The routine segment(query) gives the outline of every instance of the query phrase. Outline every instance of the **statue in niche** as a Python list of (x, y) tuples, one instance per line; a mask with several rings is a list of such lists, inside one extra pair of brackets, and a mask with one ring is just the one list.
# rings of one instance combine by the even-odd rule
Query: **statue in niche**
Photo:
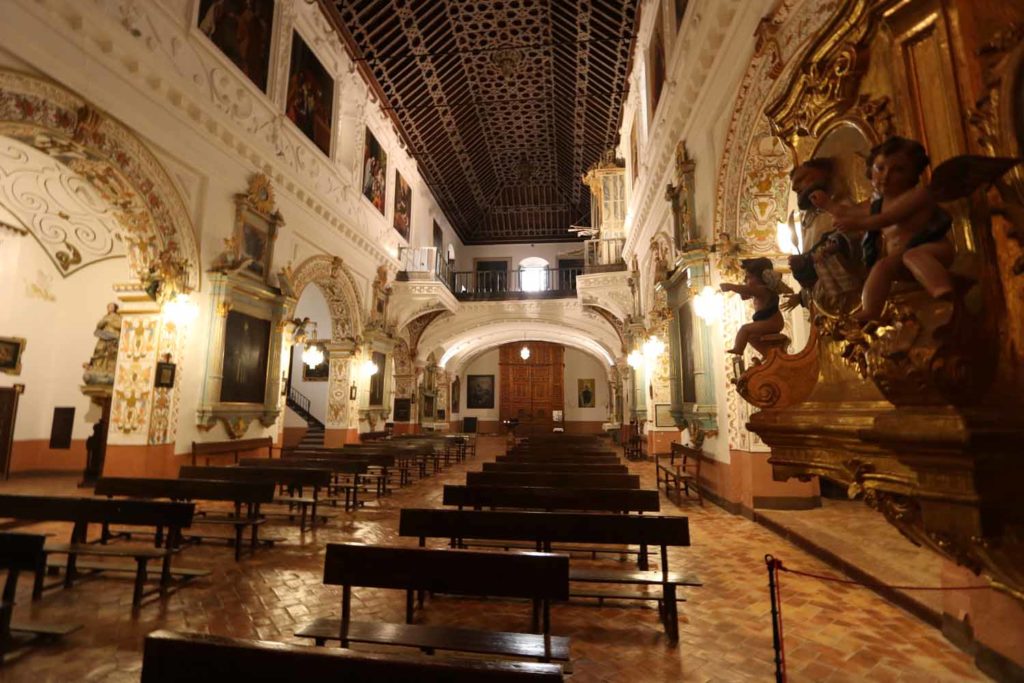
[(373, 307), (371, 311), (370, 322), (371, 326), (383, 329), (386, 323), (387, 307), (392, 289), (387, 283), (388, 274), (386, 265), (380, 265), (377, 270), (377, 275), (373, 283)]
[(784, 320), (779, 307), (779, 293), (792, 293), (782, 281), (781, 275), (775, 271), (771, 260), (765, 257), (741, 260), (741, 266), (745, 273), (745, 282), (741, 284), (723, 283), (720, 287), (721, 291), (739, 293), (743, 300), (754, 299), (755, 311), (752, 321), (741, 326), (736, 336), (733, 347), (728, 353), (742, 355), (748, 343), (763, 355), (767, 346), (761, 343), (766, 336), (780, 333), (784, 327)]
[(98, 340), (95, 346), (91, 359), (83, 365), (85, 372), (83, 376), (84, 382), (88, 385), (113, 385), (117, 359), (119, 339), (122, 323), (118, 305), (110, 302), (107, 306), (107, 311), (97, 324), (94, 333)]
[(853, 317), (860, 323), (874, 323), (880, 319), (892, 285), (897, 281), (916, 280), (935, 299), (951, 299), (954, 291), (952, 279), (948, 271), (956, 252), (947, 237), (953, 219), (937, 204), (968, 196), (984, 184), (993, 182), (1022, 160), (1016, 159), (971, 156), (953, 157), (937, 167), (928, 186), (920, 186), (920, 177), (931, 162), (921, 142), (893, 136), (872, 150), (869, 160), (869, 172), (876, 195), (871, 201), (854, 207), (838, 205), (821, 192), (812, 193), (811, 199), (816, 206), (832, 214), (837, 229), (843, 232), (863, 233), (864, 262), (868, 272), (861, 298), (861, 309)]
[(849, 235), (840, 232), (833, 227), (831, 214), (821, 210), (812, 202), (811, 196), (822, 192), (833, 205), (850, 205), (847, 194), (837, 177), (836, 161), (828, 156), (809, 160), (796, 167), (791, 174), (792, 187), (798, 198), (798, 208), (802, 213), (801, 225), (805, 252), (789, 257), (789, 264), (794, 277), (803, 289), (798, 293), (787, 296), (781, 307), (785, 310), (790, 310), (801, 304), (807, 307), (812, 299), (826, 312), (847, 313), (853, 310), (859, 300), (864, 280), (860, 243)]

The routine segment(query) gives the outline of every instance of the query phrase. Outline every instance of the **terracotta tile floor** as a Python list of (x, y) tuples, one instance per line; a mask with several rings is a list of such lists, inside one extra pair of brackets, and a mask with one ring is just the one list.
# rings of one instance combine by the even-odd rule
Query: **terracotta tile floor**
[[(348, 541), (408, 543), (396, 537), (398, 510), (405, 506), (439, 506), (442, 483), (460, 483), (468, 466), (454, 466), (445, 472), (394, 493), (377, 509), (337, 515), (326, 528), (301, 534), (291, 526), (275, 525), (265, 532), (285, 541), (237, 564), (226, 547), (204, 545), (187, 549), (176, 561), (182, 566), (209, 567), (214, 573), (174, 592), (167, 600), (146, 605), (137, 619), (130, 618), (131, 577), (111, 575), (84, 580), (71, 590), (53, 589), (39, 603), (30, 603), (28, 580), (20, 589), (16, 619), (84, 623), (87, 627), (55, 645), (31, 649), (0, 668), (0, 681), (137, 681), (143, 635), (154, 629), (165, 628), (293, 642), (292, 632), (310, 619), (340, 612), (340, 590), (320, 584), (325, 542)], [(827, 567), (763, 527), (709, 504), (703, 508), (664, 501), (663, 512), (689, 514), (693, 546), (671, 551), (672, 568), (698, 573), (706, 586), (684, 592), (689, 601), (680, 605), (680, 644), (672, 648), (665, 639), (653, 605), (557, 605), (553, 612), (554, 631), (572, 637), (573, 681), (654, 681), (767, 681), (773, 678), (769, 609), (763, 555), (772, 553), (794, 568), (828, 572)], [(866, 590), (786, 576), (783, 583), (786, 649), (791, 681), (985, 681), (969, 659), (932, 628)], [(475, 625), (491, 629), (526, 630), (529, 620), (528, 604), (438, 597), (419, 615), (424, 622)], [(353, 618), (402, 621), (404, 596), (399, 592), (356, 589)], [(76, 493), (73, 479), (52, 477), (0, 482), (0, 491)], [(467, 465), (473, 470), (503, 447), (501, 439), (481, 437), (477, 459)], [(651, 462), (631, 466), (652, 487), (654, 476)], [(36, 527), (66, 535), (66, 527)]]
[[(850, 563), (881, 582), (897, 585), (941, 586), (942, 558), (935, 553), (911, 543), (879, 513), (871, 509), (861, 500), (837, 500), (822, 498), (822, 508), (799, 511), (758, 509), (757, 514), (769, 519)], [(941, 615), (943, 598), (941, 593), (932, 591), (905, 591), (904, 596)]]

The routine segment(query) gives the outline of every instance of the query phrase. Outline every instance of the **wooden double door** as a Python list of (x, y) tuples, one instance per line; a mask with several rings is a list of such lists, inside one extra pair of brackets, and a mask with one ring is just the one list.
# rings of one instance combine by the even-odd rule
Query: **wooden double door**
[[(501, 420), (515, 419), (519, 421), (519, 435), (550, 432), (553, 426), (553, 411), (564, 411), (564, 346), (543, 342), (525, 341), (503, 345), (499, 355), (501, 375), (499, 413)], [(530, 348), (530, 357), (526, 359), (521, 358), (521, 351), (524, 346)]]

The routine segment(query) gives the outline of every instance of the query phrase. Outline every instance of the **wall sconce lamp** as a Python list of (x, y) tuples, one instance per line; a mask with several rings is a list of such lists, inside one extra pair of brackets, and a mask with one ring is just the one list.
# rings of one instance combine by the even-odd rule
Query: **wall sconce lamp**
[(350, 396), (350, 400), (356, 400), (357, 396), (357, 386), (354, 382), (350, 387), (350, 391), (349, 396)]
[(379, 369), (376, 363), (369, 359), (367, 359), (362, 363), (361, 367), (361, 371), (364, 376), (369, 377), (375, 375), (379, 370)]
[(656, 336), (650, 336), (644, 343), (642, 348), (644, 358), (653, 361), (665, 351), (665, 344)]
[(694, 298), (694, 311), (701, 319), (710, 324), (720, 319), (724, 310), (724, 298), (721, 292), (710, 285), (705, 285), (701, 290)]
[(644, 358), (642, 354), (639, 350), (634, 349), (627, 357), (627, 364), (635, 370), (640, 370), (644, 364)]

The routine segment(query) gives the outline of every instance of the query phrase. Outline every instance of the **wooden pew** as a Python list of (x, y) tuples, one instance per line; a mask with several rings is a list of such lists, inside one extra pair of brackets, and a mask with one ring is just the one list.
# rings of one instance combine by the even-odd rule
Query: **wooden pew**
[[(66, 555), (64, 588), (72, 587), (79, 569), (135, 572), (132, 608), (136, 612), (141, 605), (148, 563), (157, 560), (162, 561), (160, 594), (165, 596), (172, 574), (171, 559), (179, 544), (182, 529), (191, 525), (195, 506), (191, 503), (135, 500), (110, 500), (91, 498), (0, 494), (0, 517), (26, 521), (47, 522), (56, 521), (73, 523), (73, 529), (68, 543), (54, 543), (43, 547), (44, 555), (59, 554)], [(87, 541), (89, 523), (152, 527), (167, 530), (164, 547), (95, 544)], [(107, 558), (129, 558), (135, 560), (135, 566), (100, 564), (79, 561), (79, 555)], [(173, 573), (187, 578), (206, 575), (208, 570), (178, 569)], [(33, 598), (41, 598), (44, 572), (36, 573)], [(60, 566), (55, 562), (50, 562), (50, 566)]]
[(640, 488), (639, 475), (629, 474), (583, 474), (561, 473), (516, 473), (494, 472), (468, 472), (466, 482), (470, 486), (482, 485), (495, 486), (535, 486), (585, 488), (615, 488), (636, 489)]
[(696, 496), (699, 504), (703, 506), (700, 478), (701, 462), (703, 458), (703, 454), (701, 450), (673, 442), (667, 458), (665, 454), (655, 454), (656, 472), (656, 480), (659, 487), (663, 482), (668, 496), (671, 485), (674, 489), (677, 504), (681, 501), (682, 493), (691, 496), (691, 489)]
[(519, 455), (497, 456), (495, 462), (504, 463), (555, 463), (572, 464), (576, 463), (583, 464), (621, 464), (621, 460), (617, 456), (609, 455), (608, 456), (559, 454), (541, 455), (534, 455)]
[(443, 491), (443, 504), (464, 507), (516, 508), (520, 509), (597, 511), (606, 512), (657, 512), (661, 509), (657, 490), (625, 489), (590, 489), (547, 487), (514, 487), (445, 485)]
[[(344, 491), (344, 508), (346, 512), (355, 510), (363, 504), (359, 499), (359, 492), (362, 487), (362, 479), (367, 477), (370, 465), (368, 460), (340, 456), (336, 454), (283, 450), (281, 459), (269, 461), (290, 466), (332, 470), (334, 477), (329, 492), (329, 497), (321, 500), (336, 505), (338, 491)], [(246, 463), (244, 458), (241, 462)]]
[[(300, 637), (312, 638), (319, 645), (339, 639), (343, 648), (354, 642), (410, 646), (432, 653), (441, 650), (537, 659), (567, 661), (569, 657), (569, 639), (550, 635), (550, 600), (568, 600), (568, 557), (541, 553), (513, 554), (380, 546), (346, 543), (328, 544), (324, 569), (324, 584), (343, 586), (341, 619), (318, 619), (295, 634)], [(415, 591), (419, 593), (421, 606), (424, 592), (496, 597), (525, 598), (534, 601), (533, 628), (537, 628), (538, 606), (543, 615), (541, 634), (480, 631), (442, 626), (413, 625)], [(353, 622), (351, 618), (351, 593), (353, 587), (400, 589), (406, 591), (406, 624)]]
[(393, 455), (400, 466), (409, 467), (409, 463), (418, 465), (420, 478), (426, 476), (426, 462), (432, 462), (434, 472), (438, 472), (441, 468), (440, 463), (443, 456), (436, 443), (419, 441), (407, 441), (397, 442), (393, 440), (384, 442), (353, 444), (347, 444), (340, 449), (344, 452), (353, 452), (361, 454), (375, 454)]
[(342, 681), (441, 683), (556, 683), (564, 680), (560, 666), (552, 664), (462, 659), (441, 659), (402, 655), (390, 655), (289, 645), (275, 642), (246, 640), (201, 634), (177, 633), (161, 630), (150, 633), (145, 639), (141, 683), (226, 683), (233, 680), (274, 681), (306, 680), (327, 682)]
[(223, 442), (192, 442), (192, 466), (196, 466), (198, 457), (202, 456), (206, 458), (205, 464), (209, 465), (211, 456), (232, 455), (234, 464), (238, 462), (241, 453), (260, 450), (266, 447), (268, 457), (272, 456), (273, 440), (270, 436), (260, 438), (235, 440)]
[[(225, 516), (201, 513), (193, 520), (197, 524), (226, 525), (234, 528), (233, 544), (235, 560), (240, 560), (243, 538), (246, 528), (251, 529), (250, 551), (254, 552), (259, 543), (258, 529), (266, 520), (260, 514), (260, 505), (274, 501), (275, 486), (273, 482), (211, 480), (199, 479), (131, 478), (101, 477), (96, 483), (94, 491), (97, 495), (136, 498), (164, 498), (181, 501), (220, 501), (234, 503), (234, 514)], [(108, 528), (104, 524), (104, 537), (108, 535)]]
[[(632, 544), (641, 546), (641, 571), (631, 571), (595, 569), (573, 569), (570, 573), (570, 582), (626, 585), (635, 587), (662, 586), (662, 595), (659, 600), (659, 611), (667, 633), (674, 642), (678, 637), (676, 586), (701, 586), (695, 578), (669, 571), (668, 546), (689, 546), (688, 518), (684, 517), (509, 511), (477, 511), (405, 508), (400, 512), (399, 536), (419, 537), (421, 547), (427, 538), (449, 538), (457, 545), (468, 539), (534, 542), (539, 550), (550, 552), (553, 543)], [(610, 593), (601, 591), (572, 589), (572, 596), (640, 600), (658, 599), (644, 593)], [(647, 571), (645, 546), (660, 546), (661, 571), (656, 572)]]
[[(271, 466), (256, 463), (248, 466), (226, 467), (200, 467), (182, 466), (179, 470), (179, 479), (204, 479), (233, 481), (268, 482), (293, 489), (312, 488), (312, 497), (297, 496), (275, 497), (273, 502), (290, 505), (298, 505), (300, 509), (300, 529), (306, 529), (307, 513), (311, 511), (312, 528), (316, 527), (319, 489), (329, 487), (333, 473), (328, 469), (314, 469), (298, 467), (289, 467), (285, 464), (276, 466)], [(281, 460), (273, 460), (272, 463), (281, 463)]]
[(593, 464), (584, 462), (580, 463), (550, 462), (537, 461), (533, 462), (505, 462), (483, 463), (482, 472), (542, 472), (591, 473), (629, 474), (627, 465), (602, 463)]
[(0, 570), (5, 570), (7, 574), (0, 603), (0, 666), (7, 653), (42, 638), (59, 638), (82, 627), (78, 625), (56, 625), (25, 623), (16, 623), (12, 622), (18, 578), (21, 572), (31, 572), (38, 573), (44, 570), (46, 561), (43, 549), (46, 537), (42, 535), (21, 533), (0, 532)]
[(316, 460), (316, 459), (363, 463), (368, 467), (359, 479), (376, 481), (376, 494), (378, 498), (389, 493), (388, 485), (391, 471), (395, 469), (399, 471), (401, 485), (409, 482), (407, 463), (402, 463), (393, 451), (370, 449), (349, 450), (345, 449), (299, 447), (282, 450), (280, 462), (288, 463), (295, 459), (302, 460)]

